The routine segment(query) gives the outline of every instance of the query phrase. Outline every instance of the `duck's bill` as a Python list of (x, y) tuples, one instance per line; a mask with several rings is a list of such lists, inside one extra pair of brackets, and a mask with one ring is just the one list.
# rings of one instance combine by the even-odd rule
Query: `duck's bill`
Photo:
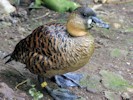
[(102, 21), (102, 20), (95, 16), (91, 16), (93, 17), (89, 18), (88, 23), (88, 25), (93, 26), (94, 26), (94, 24), (99, 27), (109, 29), (109, 25)]

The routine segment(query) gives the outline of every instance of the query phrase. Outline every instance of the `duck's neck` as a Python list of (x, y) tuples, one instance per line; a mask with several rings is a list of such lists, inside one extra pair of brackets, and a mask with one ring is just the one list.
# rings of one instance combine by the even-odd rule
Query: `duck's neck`
[(89, 33), (82, 21), (83, 20), (78, 19), (78, 17), (73, 16), (69, 16), (71, 17), (69, 18), (66, 26), (67, 26), (67, 31), (68, 31), (70, 35), (75, 36), (83, 36)]

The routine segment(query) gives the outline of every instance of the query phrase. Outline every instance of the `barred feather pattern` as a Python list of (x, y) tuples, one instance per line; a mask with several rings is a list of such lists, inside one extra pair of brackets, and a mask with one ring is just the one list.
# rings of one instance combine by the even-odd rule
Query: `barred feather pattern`
[(33, 73), (39, 75), (44, 75), (48, 74), (48, 75), (52, 76), (56, 74), (62, 74), (67, 72), (74, 71), (84, 66), (88, 61), (94, 50), (94, 40), (92, 36), (91, 35), (87, 35), (80, 37), (74, 37), (70, 35), (69, 34), (66, 29), (65, 25), (57, 23), (49, 23), (51, 24), (46, 24), (41, 26), (37, 28), (28, 36), (19, 42), (16, 46), (12, 54), (11, 55), (11, 59), (18, 61), (25, 64), (27, 69), (28, 69)]

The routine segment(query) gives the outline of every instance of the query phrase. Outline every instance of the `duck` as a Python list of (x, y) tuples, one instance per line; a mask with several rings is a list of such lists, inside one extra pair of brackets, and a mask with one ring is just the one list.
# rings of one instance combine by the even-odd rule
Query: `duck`
[[(11, 57), (4, 63), (8, 63), (13, 60), (20, 62), (26, 65), (26, 68), (32, 73), (37, 75), (38, 76), (38, 80), (43, 88), (47, 89), (52, 97), (56, 100), (65, 100), (63, 99), (57, 99), (55, 98), (59, 96), (55, 94), (57, 93), (49, 90), (52, 90), (48, 87), (47, 82), (45, 82), (43, 76), (52, 77), (58, 75), (64, 74), (66, 73), (75, 71), (81, 68), (86, 64), (87, 64), (94, 51), (95, 46), (94, 43), (94, 39), (90, 32), (91, 29), (95, 26), (108, 29), (109, 27), (110, 26), (97, 17), (96, 13), (90, 8), (88, 7), (79, 7), (73, 11), (69, 16), (66, 24), (58, 23), (53, 22), (42, 25), (37, 28), (29, 35), (18, 43), (17, 44), (13, 52), (4, 57), (5, 58), (9, 56)], [(63, 92), (62, 95), (64, 95)]]

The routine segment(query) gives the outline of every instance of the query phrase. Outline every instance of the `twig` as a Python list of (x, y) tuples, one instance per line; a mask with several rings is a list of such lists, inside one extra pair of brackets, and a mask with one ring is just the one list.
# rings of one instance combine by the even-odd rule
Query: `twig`
[(40, 19), (47, 16), (49, 13), (50, 12), (47, 13), (44, 15), (34, 18), (31, 19), (34, 20)]
[(18, 87), (28, 82), (28, 79), (24, 80), (26, 81), (23, 81), (15, 86), (15, 89), (18, 89)]

